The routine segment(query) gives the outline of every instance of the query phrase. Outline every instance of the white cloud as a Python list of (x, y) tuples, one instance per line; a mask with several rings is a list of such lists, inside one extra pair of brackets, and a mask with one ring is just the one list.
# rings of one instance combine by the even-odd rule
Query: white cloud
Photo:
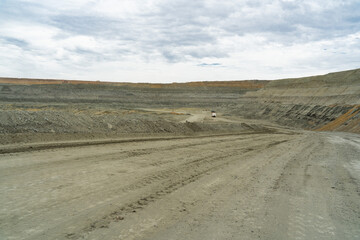
[(61, 11), (72, 11), (81, 9), (85, 9), (85, 8), (94, 4), (97, 4), (98, 0), (75, 0), (77, 1), (69, 0), (61, 0), (63, 1), (53, 0), (40, 1), (34, 0), (18, 0), (20, 1), (16, 1), (20, 4), (34, 4), (34, 5), (43, 7), (43, 8), (51, 10), (56, 12)]
[(0, 10), (0, 76), (29, 77), (132, 81), (148, 81), (163, 82), (201, 80), (219, 80), (290, 77), (322, 73), (359, 67), (360, 35), (360, 3), (355, 0), (342, 1), (332, 0), (328, 1), (316, 0), (311, 1), (293, 0), (232, 1), (200, 0), (193, 1), (179, 0), (174, 1), (164, 0), (103, 0), (55, 1), (15, 0), (5, 2)]

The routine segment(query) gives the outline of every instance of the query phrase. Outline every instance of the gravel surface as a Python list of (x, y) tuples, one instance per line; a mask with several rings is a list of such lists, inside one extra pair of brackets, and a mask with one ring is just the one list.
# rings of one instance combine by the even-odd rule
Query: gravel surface
[(272, 133), (256, 133), (225, 136), (124, 143), (2, 154), (0, 162), (0, 193), (1, 209), (0, 233), (3, 239), (193, 239), (360, 239), (359, 167), (360, 139), (358, 135), (347, 135), (284, 130)]

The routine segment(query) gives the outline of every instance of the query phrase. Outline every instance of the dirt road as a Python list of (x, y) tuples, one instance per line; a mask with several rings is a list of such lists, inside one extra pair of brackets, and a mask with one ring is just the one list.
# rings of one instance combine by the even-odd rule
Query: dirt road
[(124, 143), (52, 149), (37, 151), (0, 154), (0, 239), (197, 239), (360, 239), (360, 136), (351, 134), (285, 131), (287, 132), (242, 134), (238, 135)]

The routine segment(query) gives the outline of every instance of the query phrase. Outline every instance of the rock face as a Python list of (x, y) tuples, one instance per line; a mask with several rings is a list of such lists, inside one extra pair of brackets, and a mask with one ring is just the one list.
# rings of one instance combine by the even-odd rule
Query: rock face
[(272, 81), (268, 83), (265, 87), (255, 92), (250, 92), (244, 95), (243, 102), (238, 105), (236, 113), (247, 117), (256, 118), (267, 118), (284, 125), (324, 131), (346, 131), (360, 133), (360, 69), (327, 74), (322, 76), (318, 76), (295, 79), (288, 79)]
[[(207, 126), (201, 123), (187, 124), (179, 123), (179, 119), (185, 120), (180, 116), (176, 119), (168, 115), (150, 114), (142, 109), (166, 108), (171, 109), (188, 107), (206, 110), (214, 110), (221, 114), (240, 116), (251, 119), (266, 119), (286, 126), (305, 129), (323, 131), (344, 131), (360, 133), (360, 69), (334, 73), (321, 76), (270, 81), (197, 82), (191, 83), (157, 84), (111, 83), (54, 80), (16, 79), (0, 78), (0, 134), (43, 133), (55, 134), (102, 133), (106, 134), (115, 133), (156, 133), (160, 132), (183, 133), (206, 130), (215, 131), (214, 126)], [(219, 130), (231, 130), (233, 126), (215, 126)]]

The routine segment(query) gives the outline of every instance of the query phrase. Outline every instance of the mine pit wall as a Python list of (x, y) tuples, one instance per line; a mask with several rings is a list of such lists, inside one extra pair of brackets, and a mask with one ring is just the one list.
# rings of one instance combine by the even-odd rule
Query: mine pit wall
[(175, 117), (171, 113), (161, 114), (145, 110), (152, 109), (197, 108), (210, 110), (215, 109), (221, 111), (220, 106), (227, 106), (236, 103), (237, 99), (249, 91), (255, 91), (262, 86), (260, 81), (249, 81), (245, 84), (234, 82), (224, 87), (224, 83), (217, 84), (209, 83), (202, 83), (198, 86), (180, 84), (160, 87), (137, 85), (89, 84), (44, 84), (44, 81), (37, 81), (33, 84), (20, 82), (16, 84), (10, 81), (2, 83), (0, 77), (0, 145), (23, 142), (69, 140), (96, 138), (108, 138), (131, 135), (136, 136), (150, 135), (187, 134), (218, 133), (254, 130), (252, 124), (222, 123), (192, 123), (183, 121), (190, 116), (184, 114)]
[[(127, 133), (137, 131), (146, 132), (191, 132), (199, 130), (191, 126), (164, 121), (160, 116), (144, 114), (127, 114), (129, 109), (153, 108), (174, 108), (191, 107), (212, 110), (229, 115), (235, 115), (253, 119), (266, 119), (286, 126), (310, 130), (329, 131), (343, 131), (360, 133), (360, 69), (305, 78), (268, 81), (201, 82), (194, 83), (161, 85), (157, 84), (112, 84), (77, 82), (73, 84), (69, 81), (60, 84), (49, 80), (49, 84), (45, 84), (43, 80), (25, 80), (19, 82), (18, 79), (0, 79), (0, 134), (17, 133), (49, 132), (64, 133), (72, 132), (89, 134), (95, 131), (104, 133), (113, 132)], [(104, 110), (117, 113), (98, 115), (96, 112)], [(206, 131), (213, 131), (213, 129), (203, 125)]]
[(296, 79), (289, 79), (272, 81), (263, 88), (255, 92), (249, 92), (244, 95), (240, 104), (233, 111), (240, 115), (250, 118), (268, 119), (283, 125), (299, 128), (321, 131), (340, 131), (360, 133), (360, 69), (312, 77)]
[(268, 102), (266, 101), (262, 102), (258, 100), (246, 101), (244, 100), (242, 104), (238, 105), (237, 109), (232, 110), (232, 114), (240, 115), (247, 118), (254, 119), (266, 119), (277, 123), (286, 126), (311, 130), (332, 131), (340, 131), (360, 133), (360, 113), (359, 115), (360, 106), (350, 106), (346, 105), (342, 106), (332, 106), (300, 104), (284, 104), (280, 102)]

